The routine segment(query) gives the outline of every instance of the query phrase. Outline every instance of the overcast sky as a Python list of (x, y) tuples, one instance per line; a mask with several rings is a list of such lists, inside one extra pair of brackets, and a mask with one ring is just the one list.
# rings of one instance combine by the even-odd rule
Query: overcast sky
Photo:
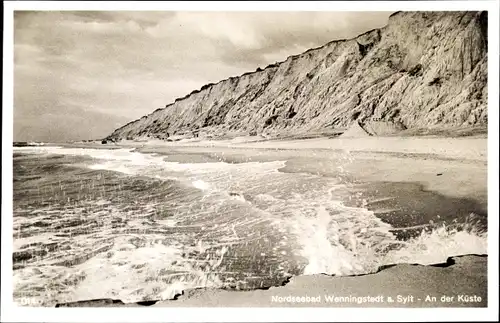
[(310, 48), (320, 46), (332, 40), (350, 38), (371, 29), (385, 26), (390, 12), (190, 12), (72, 11), (18, 12), (14, 16), (14, 141), (59, 141), (102, 138), (116, 128), (166, 105), (205, 84), (241, 74), (300, 53)]

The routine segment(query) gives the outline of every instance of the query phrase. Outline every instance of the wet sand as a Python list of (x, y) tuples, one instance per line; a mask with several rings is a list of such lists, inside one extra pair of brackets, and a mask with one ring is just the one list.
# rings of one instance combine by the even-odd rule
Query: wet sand
[(186, 291), (174, 300), (157, 302), (153, 301), (134, 304), (125, 304), (118, 300), (106, 299), (60, 304), (55, 307), (141, 307), (150, 306), (155, 308), (170, 307), (310, 307), (331, 307), (370, 308), (374, 307), (389, 308), (395, 307), (418, 308), (467, 307), (488, 307), (487, 278), (487, 256), (466, 256), (449, 258), (447, 262), (430, 266), (403, 264), (381, 268), (379, 272), (366, 275), (335, 277), (323, 275), (295, 276), (285, 285), (264, 290), (240, 291), (204, 288)]
[(486, 210), (487, 200), (487, 138), (481, 137), (447, 138), (431, 137), (379, 137), (374, 138), (289, 140), (284, 141), (272, 140), (258, 142), (252, 141), (244, 142), (240, 140), (228, 141), (197, 141), (177, 142), (125, 143), (124, 147), (134, 147), (143, 152), (165, 154), (167, 161), (212, 162), (216, 161), (237, 162), (287, 160), (286, 167), (280, 170), (286, 172), (302, 172), (327, 176), (343, 176), (350, 181), (363, 182), (412, 182), (422, 184), (424, 189), (455, 197), (476, 199)]
[(214, 162), (221, 161), (233, 163), (264, 161), (286, 160), (286, 166), (279, 171), (293, 173), (304, 173), (333, 177), (346, 184), (347, 188), (344, 192), (338, 192), (346, 205), (366, 208), (372, 211), (380, 218), (398, 229), (416, 227), (417, 230), (400, 230), (396, 231), (403, 239), (405, 235), (417, 235), (424, 226), (435, 226), (444, 223), (463, 222), (467, 219), (481, 230), (486, 230), (487, 224), (487, 139), (479, 137), (449, 138), (408, 138), (381, 137), (364, 139), (321, 139), (286, 141), (240, 142), (242, 141), (185, 142), (169, 143), (162, 145), (142, 143), (137, 149), (142, 152), (164, 154), (167, 161), (178, 162)]
[[(317, 275), (293, 277), (287, 285), (263, 290), (239, 292), (220, 290), (195, 290), (180, 296), (177, 300), (158, 303), (154, 306), (163, 307), (189, 306), (196, 307), (232, 307), (236, 306), (265, 307), (443, 307), (487, 307), (487, 292), (486, 257), (467, 256), (450, 258), (448, 264), (442, 264), (443, 267), (435, 266), (399, 265), (383, 269), (375, 274), (346, 277), (333, 277), (325, 275)], [(308, 301), (299, 299), (307, 296), (315, 299)], [(374, 297), (370, 299), (357, 299), (357, 297)], [(298, 297), (295, 301), (287, 296)], [(340, 298), (332, 301), (332, 296)], [(442, 300), (443, 295), (448, 297)]]
[[(472, 215), (470, 222), (481, 230), (487, 230), (487, 137), (482, 136), (457, 138), (419, 137), (365, 138), (361, 139), (319, 138), (304, 140), (278, 140), (260, 141), (241, 138), (237, 140), (211, 141), (196, 140), (181, 142), (122, 143), (120, 147), (135, 147), (142, 152), (163, 154), (166, 161), (187, 162), (214, 162), (221, 161), (235, 163), (254, 161), (287, 160), (286, 166), (279, 170), (284, 172), (313, 174), (335, 177), (348, 185), (343, 197), (344, 204), (366, 207), (395, 228), (394, 233), (403, 239), (418, 234), (424, 229), (445, 223), (450, 226), (450, 219), (464, 220)], [(487, 257), (472, 256), (449, 258), (447, 263), (439, 263), (435, 266), (420, 266), (404, 264), (383, 268), (376, 274), (348, 277), (335, 277), (320, 275), (294, 277), (284, 286), (261, 290), (240, 292), (206, 289), (187, 291), (176, 300), (154, 303), (158, 306), (223, 306), (288, 306), (407, 307), (486, 306), (487, 286)], [(387, 303), (332, 303), (324, 300), (320, 303), (272, 302), (272, 296), (309, 296), (325, 295), (350, 296), (384, 295), (394, 297), (414, 296), (414, 301)], [(76, 306), (124, 306), (118, 303), (90, 303)], [(458, 295), (476, 296), (475, 302), (458, 301)], [(416, 299), (423, 299), (428, 295), (437, 296), (438, 302), (423, 302)], [(455, 301), (440, 302), (442, 295), (455, 296)]]

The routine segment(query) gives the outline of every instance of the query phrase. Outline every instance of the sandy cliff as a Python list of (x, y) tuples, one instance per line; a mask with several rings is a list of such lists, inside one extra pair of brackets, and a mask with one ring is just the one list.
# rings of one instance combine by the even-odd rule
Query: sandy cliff
[(198, 131), (202, 134), (218, 135), (227, 132), (256, 133), (268, 132), (309, 131), (348, 127), (354, 119), (363, 124), (369, 122), (389, 121), (403, 128), (437, 128), (487, 124), (487, 12), (399, 12), (391, 16), (386, 27), (370, 31), (351, 40), (338, 40), (289, 58), (283, 62), (213, 84), (208, 84), (167, 106), (115, 130), (107, 139), (112, 140), (148, 138), (160, 138)]

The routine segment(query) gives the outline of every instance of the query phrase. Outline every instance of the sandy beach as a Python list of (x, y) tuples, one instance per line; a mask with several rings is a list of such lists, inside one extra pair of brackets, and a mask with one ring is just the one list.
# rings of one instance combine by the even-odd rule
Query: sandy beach
[(165, 154), (168, 161), (182, 161), (183, 155), (198, 159), (202, 162), (209, 161), (242, 162), (275, 160), (279, 158), (287, 160), (286, 167), (281, 171), (317, 173), (329, 176), (348, 176), (357, 181), (364, 182), (386, 181), (391, 182), (417, 182), (422, 184), (426, 190), (433, 191), (454, 197), (473, 198), (485, 205), (487, 196), (486, 174), (487, 166), (487, 139), (484, 135), (475, 137), (450, 138), (434, 137), (399, 137), (339, 138), (327, 139), (323, 138), (300, 140), (266, 140), (260, 141), (246, 137), (217, 141), (191, 141), (168, 143), (169, 142), (128, 143), (123, 146), (138, 147), (141, 152)]
[[(430, 137), (386, 137), (354, 139), (324, 138), (301, 140), (271, 140), (257, 141), (253, 138), (238, 138), (222, 141), (204, 141), (123, 143), (119, 147), (136, 147), (140, 152), (161, 154), (166, 161), (200, 163), (223, 161), (231, 163), (286, 160), (281, 172), (314, 174), (338, 178), (342, 182), (348, 184), (342, 200), (347, 205), (367, 208), (378, 217), (395, 228), (393, 233), (403, 238), (420, 236), (425, 228), (437, 230), (444, 223), (451, 225), (447, 220), (461, 218), (476, 226), (477, 230), (487, 230), (487, 140), (484, 136), (456, 138)], [(439, 250), (419, 250), (426, 258), (425, 263), (419, 265), (401, 264), (379, 268), (379, 272), (370, 275), (338, 277), (325, 275), (295, 276), (283, 285), (264, 290), (244, 291), (209, 289), (187, 290), (175, 300), (146, 303), (144, 305), (167, 306), (279, 306), (295, 306), (428, 307), (487, 306), (487, 255), (459, 257), (473, 253), (475, 241), (445, 241)], [(382, 295), (386, 298), (411, 297), (391, 303), (383, 302), (361, 303), (341, 301), (334, 303), (326, 299), (324, 295), (349, 296)], [(321, 296), (321, 301), (286, 301), (285, 297), (290, 296)], [(133, 306), (137, 305), (98, 301), (76, 306)], [(423, 301), (428, 296), (436, 296), (438, 301)], [(455, 299), (439, 301), (443, 296)], [(465, 301), (470, 299), (475, 295), (475, 301)], [(283, 297), (282, 302), (275, 297)]]
[(272, 287), (266, 290), (242, 291), (215, 289), (199, 289), (189, 290), (175, 300), (159, 302), (145, 302), (137, 304), (125, 304), (118, 300), (104, 299), (85, 302), (78, 302), (58, 305), (61, 307), (142, 307), (146, 306), (161, 307), (358, 307), (362, 308), (381, 307), (431, 308), (454, 307), (486, 307), (488, 303), (487, 294), (487, 257), (473, 256), (451, 257), (447, 263), (430, 266), (411, 265), (407, 264), (388, 267), (374, 274), (349, 277), (335, 277), (324, 275), (295, 276), (283, 287)]
[(8, 268), (4, 279), (2, 316), (8, 321), (39, 319), (51, 309), (64, 321), (79, 320), (85, 311), (102, 320), (104, 308), (114, 320), (134, 321), (156, 310), (155, 320), (200, 321), (237, 321), (308, 321), (334, 321), (364, 317), (365, 321), (400, 313), (403, 320), (419, 320), (428, 311), (432, 320), (480, 320), (497, 309), (496, 242), (498, 211), (498, 150), (488, 147), (496, 131), (495, 81), (495, 28), (498, 6), (482, 2), (473, 7), (440, 3), (430, 6), (377, 4), (375, 8), (349, 9), (347, 4), (311, 7), (309, 3), (231, 10), (198, 4), (196, 12), (185, 6), (136, 8), (117, 4), (87, 9), (8, 5), (7, 24), (13, 66), (6, 76), (12, 83), (6, 97), (4, 162), (3, 243), (7, 248), (2, 261)]

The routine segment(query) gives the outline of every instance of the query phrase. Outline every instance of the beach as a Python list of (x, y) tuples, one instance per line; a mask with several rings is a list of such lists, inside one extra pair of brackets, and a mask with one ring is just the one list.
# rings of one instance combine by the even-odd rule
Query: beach
[(181, 160), (183, 155), (192, 158), (196, 156), (202, 160), (211, 161), (241, 162), (248, 161), (267, 161), (279, 158), (288, 158), (286, 168), (281, 171), (317, 173), (327, 176), (335, 176), (341, 174), (348, 174), (359, 181), (366, 182), (386, 181), (393, 182), (420, 182), (429, 190), (455, 197), (473, 198), (486, 205), (487, 193), (486, 179), (487, 161), (487, 136), (463, 137), (459, 138), (431, 137), (380, 137), (358, 138), (321, 138), (301, 140), (258, 140), (247, 137), (216, 141), (191, 141), (168, 143), (151, 142), (143, 143), (126, 143), (124, 147), (136, 147), (140, 152), (166, 154), (171, 161)]
[[(422, 307), (487, 306), (487, 139), (483, 136), (454, 138), (430, 137), (324, 138), (297, 140), (259, 140), (249, 137), (226, 140), (165, 142), (128, 142), (117, 146), (161, 157), (172, 163), (226, 163), (235, 165), (253, 162), (264, 163), (284, 161), (278, 172), (289, 174), (305, 174), (313, 178), (332, 178), (343, 185), (336, 192), (335, 197), (342, 200), (342, 206), (366, 209), (385, 224), (390, 224), (389, 230), (398, 240), (412, 243), (402, 250), (388, 252), (382, 266), (368, 274), (326, 272), (320, 276), (321, 269), (332, 269), (328, 265), (321, 268), (322, 261), (331, 256), (323, 253), (324, 244), (310, 246), (323, 260), (316, 259), (316, 270), (292, 276), (272, 286), (265, 286), (253, 291), (238, 287), (226, 288), (194, 287), (177, 293), (174, 300), (157, 300), (144, 304), (158, 306), (262, 306), (403, 307)], [(131, 303), (85, 303), (79, 302), (77, 306), (133, 306)], [(385, 301), (359, 301), (354, 297), (383, 295)], [(328, 295), (345, 297), (334, 302)], [(396, 301), (388, 303), (388, 296)], [(310, 228), (302, 227), (306, 232)], [(300, 224), (307, 226), (307, 221)]]
[(393, 7), (380, 4), (361, 12), (347, 8), (317, 6), (313, 12), (306, 3), (276, 10), (271, 8), (232, 10), (198, 5), (196, 13), (184, 6), (168, 9), (163, 6), (145, 11), (114, 5), (104, 11), (57, 10), (10, 8), (8, 30), (13, 48), (12, 88), (5, 100), (7, 126), (5, 131), (3, 216), (6, 273), (2, 317), (28, 321), (50, 311), (70, 322), (87, 314), (102, 320), (101, 308), (116, 319), (139, 320), (155, 310), (159, 320), (188, 321), (260, 320), (283, 321), (346, 320), (341, 317), (375, 319), (377, 314), (389, 321), (388, 311), (414, 321), (429, 312), (433, 320), (479, 319), (482, 312), (494, 313), (497, 296), (496, 260), (498, 151), (488, 147), (495, 134), (497, 108), (490, 109), (492, 89), (498, 89), (488, 70), (496, 70), (490, 54), (497, 37), (491, 37), (498, 9), (491, 5), (464, 6), (434, 5), (422, 11), (418, 5)]

